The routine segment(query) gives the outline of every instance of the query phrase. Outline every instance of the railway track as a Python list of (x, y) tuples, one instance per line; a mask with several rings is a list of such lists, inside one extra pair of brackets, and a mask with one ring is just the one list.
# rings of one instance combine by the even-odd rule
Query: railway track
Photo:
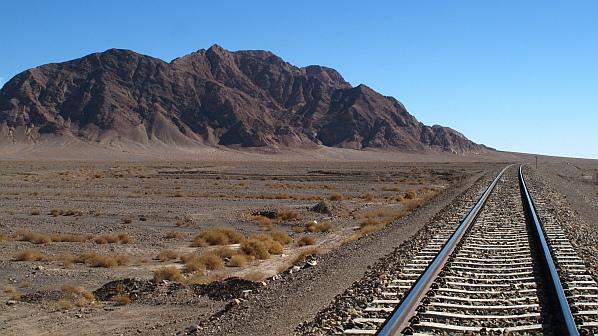
[(394, 277), (375, 290), (366, 306), (353, 308), (361, 311), (344, 324), (343, 332), (347, 335), (479, 335), (598, 335), (598, 285), (558, 224), (549, 215), (541, 212), (545, 203), (539, 195), (534, 201), (526, 185), (521, 168), (509, 166), (498, 174), (466, 216), (454, 226), (444, 225), (413, 258), (394, 272)]

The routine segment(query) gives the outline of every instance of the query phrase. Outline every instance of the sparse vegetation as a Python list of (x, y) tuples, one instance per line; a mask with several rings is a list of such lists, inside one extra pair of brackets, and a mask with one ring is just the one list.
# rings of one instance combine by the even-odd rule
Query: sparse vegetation
[(154, 281), (159, 282), (165, 280), (173, 281), (177, 281), (179, 282), (183, 280), (184, 278), (179, 268), (178, 268), (174, 266), (166, 266), (168, 267), (163, 267), (158, 269), (154, 271), (153, 276)]
[(410, 189), (406, 191), (403, 197), (406, 199), (411, 200), (416, 198), (417, 197), (417, 193), (416, 190), (412, 189)]
[(267, 229), (271, 229), (273, 224), (271, 219), (267, 217), (259, 215), (255, 215), (257, 216), (252, 216), (252, 219), (257, 221), (259, 223), (260, 227)]
[(298, 240), (297, 242), (297, 246), (302, 247), (300, 246), (313, 245), (316, 243), (316, 239), (310, 236), (305, 236)]
[(156, 257), (156, 259), (163, 262), (166, 261), (176, 259), (179, 257), (178, 253), (174, 252), (176, 251), (168, 250), (163, 250), (159, 252), (159, 253)]
[(278, 211), (276, 218), (283, 221), (292, 220), (300, 218), (300, 213), (294, 210), (284, 210), (279, 212)]
[(242, 254), (236, 254), (232, 256), (231, 257), (228, 266), (235, 267), (242, 267), (246, 265), (249, 261), (247, 256)]
[(70, 300), (64, 299), (60, 299), (57, 304), (60, 309), (63, 310), (70, 310), (74, 308), (74, 303)]
[(166, 239), (181, 239), (183, 236), (183, 234), (173, 231), (169, 231), (165, 236)]
[(362, 199), (369, 202), (373, 201), (375, 198), (374, 194), (370, 192), (369, 192), (362, 194)]
[(22, 295), (18, 289), (15, 286), (11, 285), (6, 285), (4, 289), (4, 293), (7, 294), (10, 300), (18, 301), (21, 299), (21, 295)]
[(328, 232), (332, 231), (334, 226), (331, 222), (327, 221), (326, 221), (319, 223), (315, 221), (311, 221), (313, 222), (308, 222), (305, 227), (307, 231), (316, 233), (317, 232)]
[(292, 240), (289, 236), (287, 232), (286, 231), (278, 230), (277, 230), (272, 232), (271, 231), (270, 235), (272, 238), (274, 240), (278, 242), (283, 245), (289, 244)]
[(40, 261), (44, 259), (44, 255), (39, 250), (31, 249), (27, 249), (17, 253), (15, 256), (15, 260), (18, 261)]
[(111, 298), (111, 301), (113, 301), (120, 305), (126, 305), (131, 303), (131, 299), (129, 295), (127, 294), (117, 294)]
[(257, 282), (261, 282), (265, 280), (267, 276), (263, 273), (258, 271), (254, 271), (249, 273), (242, 277), (245, 279), (251, 281)]
[(312, 248), (307, 248), (300, 252), (293, 260), (293, 265), (296, 265), (300, 263), (305, 261), (309, 256), (315, 256), (320, 254), (320, 250), (319, 249), (315, 247), (310, 247)]
[(241, 233), (234, 229), (228, 228), (223, 229), (213, 229), (207, 230), (201, 233), (194, 238), (191, 247), (198, 247), (212, 245), (226, 245), (236, 243), (241, 243), (245, 238)]
[(221, 257), (217, 254), (212, 252), (206, 252), (199, 257), (199, 261), (204, 265), (206, 269), (211, 270), (215, 270), (220, 269), (224, 267), (224, 262)]
[(38, 210), (32, 210), (30, 214), (35, 216), (40, 215), (40, 211)]
[(344, 198), (343, 194), (342, 194), (338, 192), (334, 192), (329, 196), (329, 200), (332, 201), (342, 201)]

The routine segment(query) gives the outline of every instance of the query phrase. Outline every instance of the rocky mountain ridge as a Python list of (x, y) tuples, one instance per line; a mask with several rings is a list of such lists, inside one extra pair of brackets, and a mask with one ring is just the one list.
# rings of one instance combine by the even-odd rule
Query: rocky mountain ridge
[(44, 134), (71, 136), (84, 140), (109, 144), (120, 141), (148, 144), (159, 142), (169, 145), (190, 146), (264, 147), (270, 148), (327, 146), (358, 149), (373, 148), (387, 148), (411, 152), (442, 151), (465, 153), (485, 151), (487, 147), (474, 143), (455, 130), (436, 125), (430, 127), (418, 122), (397, 99), (381, 95), (363, 84), (353, 87), (334, 69), (321, 66), (294, 67), (269, 51), (228, 51), (215, 44), (207, 50), (200, 50), (167, 63), (159, 59), (120, 49), (112, 49), (66, 62), (45, 65), (24, 71), (8, 81), (0, 91), (0, 136), (9, 137), (14, 141), (34, 141)]

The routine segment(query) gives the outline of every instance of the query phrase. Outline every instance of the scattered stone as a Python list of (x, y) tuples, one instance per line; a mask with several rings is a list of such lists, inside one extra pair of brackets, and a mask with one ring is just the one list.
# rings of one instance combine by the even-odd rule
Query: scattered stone
[(330, 209), (330, 207), (327, 202), (323, 201), (321, 201), (309, 209), (311, 210), (310, 211), (318, 213), (331, 215), (332, 213)]
[(261, 211), (253, 212), (252, 215), (255, 216), (260, 216), (265, 217), (271, 219), (276, 219), (278, 215), (279, 214), (275, 211), (265, 210), (266, 211)]

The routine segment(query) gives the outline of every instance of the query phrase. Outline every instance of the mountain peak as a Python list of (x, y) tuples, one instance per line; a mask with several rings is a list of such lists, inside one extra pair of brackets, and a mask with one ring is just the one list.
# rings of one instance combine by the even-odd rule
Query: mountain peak
[(169, 63), (125, 49), (111, 49), (67, 62), (44, 65), (16, 76), (0, 90), (0, 127), (26, 132), (26, 136), (12, 138), (35, 140), (43, 133), (55, 136), (70, 135), (86, 141), (113, 143), (126, 140), (146, 144), (156, 143), (179, 146), (294, 147), (313, 147), (321, 145), (359, 149), (384, 147), (417, 152), (436, 150), (455, 152), (470, 152), (484, 149), (449, 128), (421, 125), (395, 98), (382, 96), (362, 83), (354, 88), (334, 69), (316, 65), (297, 68), (267, 50), (228, 51), (215, 43), (209, 48), (176, 59)]

